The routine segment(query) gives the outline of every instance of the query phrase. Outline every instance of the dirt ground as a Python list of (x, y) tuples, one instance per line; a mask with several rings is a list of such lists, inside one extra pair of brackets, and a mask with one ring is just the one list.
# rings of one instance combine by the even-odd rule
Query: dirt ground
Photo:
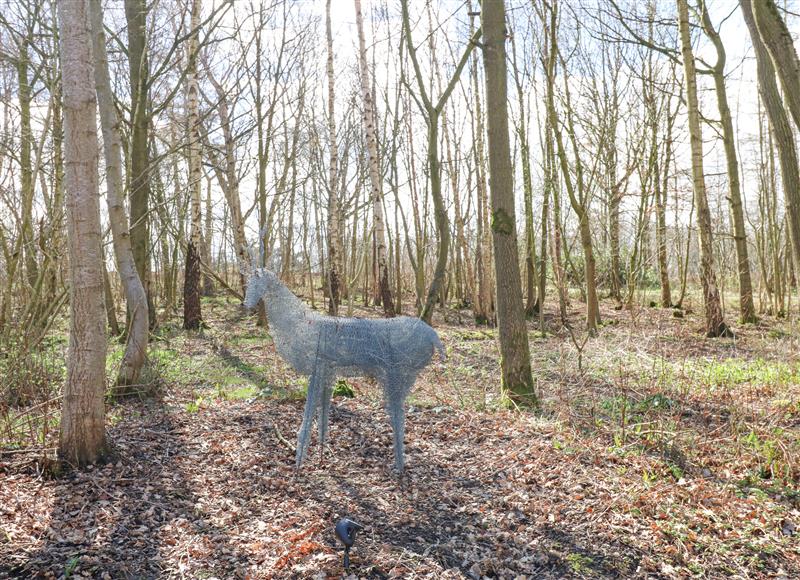
[[(278, 358), (267, 334), (223, 299), (204, 304), (209, 329), (188, 338), (175, 326), (163, 324), (151, 358), (158, 396), (117, 400), (109, 406), (108, 438), (113, 450), (109, 463), (56, 478), (47, 475), (35, 454), (0, 452), (0, 577), (89, 578), (342, 578), (342, 551), (332, 531), (337, 518), (348, 516), (365, 526), (355, 542), (350, 573), (357, 578), (686, 578), (691, 577), (800, 578), (800, 494), (798, 490), (800, 438), (800, 345), (790, 322), (771, 320), (739, 329), (736, 339), (705, 340), (697, 314), (675, 318), (670, 310), (603, 311), (605, 322), (598, 339), (572, 338), (548, 312), (546, 335), (531, 321), (531, 352), (543, 409), (540, 415), (507, 408), (500, 403), (496, 331), (472, 326), (466, 313), (449, 312), (436, 324), (448, 352), (448, 361), (433, 363), (421, 377), (409, 403), (406, 442), (408, 472), (400, 479), (392, 471), (391, 431), (375, 386), (368, 379), (349, 381), (355, 396), (335, 398), (329, 444), (322, 457), (314, 439), (306, 465), (296, 473), (292, 449), (302, 413), (304, 379), (293, 374)], [(580, 304), (570, 314), (579, 329)]]

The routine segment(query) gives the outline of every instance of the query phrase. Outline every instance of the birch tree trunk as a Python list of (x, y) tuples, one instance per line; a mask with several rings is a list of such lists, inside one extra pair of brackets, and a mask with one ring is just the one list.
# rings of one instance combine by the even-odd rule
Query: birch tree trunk
[(373, 211), (373, 224), (374, 258), (377, 268), (377, 284), (375, 301), (382, 303), (385, 317), (393, 317), (395, 313), (389, 278), (389, 270), (387, 258), (385, 223), (383, 207), (382, 179), (379, 166), (376, 118), (369, 74), (361, 5), (361, 0), (355, 0), (356, 21), (359, 40), (359, 54), (361, 87), (364, 110), (363, 122), (367, 147), (369, 172), (371, 189), (371, 203)]
[(494, 260), (497, 285), (497, 308), (501, 358), (502, 386), (504, 391), (514, 402), (536, 407), (538, 402), (532, 378), (529, 347), (519, 268), (512, 167), (510, 150), (507, 93), (506, 37), (504, 0), (495, 0), (482, 3), (482, 24), (484, 31), (483, 60), (486, 77), (487, 116), (490, 176), (489, 181), (492, 210), (492, 232), (495, 254)]
[(677, 0), (678, 14), (682, 56), (685, 74), (686, 97), (691, 149), (693, 184), (699, 234), (701, 279), (704, 299), (707, 337), (731, 336), (732, 332), (724, 321), (714, 268), (713, 241), (711, 217), (706, 193), (703, 162), (702, 137), (694, 57), (691, 44), (687, 0)]
[(96, 117), (97, 106), (95, 93), (88, 6), (86, 0), (60, 0), (58, 6), (63, 87), (65, 146), (65, 176), (68, 241), (71, 285), (70, 290), (71, 307), (70, 336), (59, 443), (59, 458), (72, 465), (81, 466), (98, 461), (105, 451), (105, 369), (107, 346), (103, 290), (103, 258), (99, 209), (98, 156)]
[(200, 297), (200, 265), (201, 225), (201, 181), (202, 177), (200, 141), (199, 94), (197, 75), (198, 40), (200, 17), (201, 0), (192, 0), (191, 33), (187, 49), (188, 56), (187, 87), (187, 132), (190, 200), (191, 206), (191, 223), (190, 238), (187, 245), (184, 285), (184, 330), (199, 330), (202, 320)]
[(108, 67), (101, 0), (89, 0), (95, 65), (94, 73), (102, 134), (106, 171), (107, 202), (117, 267), (122, 283), (129, 314), (125, 353), (121, 362), (116, 381), (118, 385), (136, 384), (144, 364), (149, 337), (147, 298), (136, 268), (130, 241), (130, 234), (124, 201), (122, 174), (121, 140), (119, 122), (115, 106)]
[(335, 89), (333, 41), (331, 19), (331, 0), (326, 1), (326, 26), (327, 56), (326, 69), (328, 84), (328, 130), (330, 158), (329, 163), (329, 176), (327, 210), (327, 235), (328, 269), (327, 278), (329, 303), (328, 310), (330, 315), (337, 316), (339, 304), (341, 303), (341, 290), (343, 271), (342, 261), (343, 255), (341, 244), (341, 223), (342, 219), (338, 183), (339, 178), (338, 163), (338, 149), (335, 112)]

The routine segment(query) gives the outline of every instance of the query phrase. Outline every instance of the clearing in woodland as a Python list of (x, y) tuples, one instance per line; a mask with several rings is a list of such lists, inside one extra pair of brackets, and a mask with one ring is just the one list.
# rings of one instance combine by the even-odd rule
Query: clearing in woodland
[[(800, 452), (800, 371), (796, 334), (787, 321), (769, 320), (740, 329), (735, 339), (702, 339), (700, 315), (675, 318), (668, 309), (604, 310), (601, 339), (573, 340), (548, 311), (550, 334), (529, 328), (534, 375), (544, 403), (541, 415), (506, 408), (498, 396), (499, 364), (496, 331), (462, 323), (456, 310), (435, 321), (448, 353), (446, 362), (435, 362), (423, 373), (409, 401), (406, 442), (407, 474), (400, 482), (391, 471), (391, 431), (375, 385), (359, 379), (338, 386), (332, 412), (330, 444), (321, 460), (314, 434), (307, 464), (295, 474), (293, 447), (302, 412), (305, 384), (277, 356), (268, 333), (243, 316), (233, 300), (203, 299), (208, 327), (201, 335), (184, 335), (177, 319), (162, 325), (152, 347), (149, 379), (159, 387), (156, 396), (118, 400), (109, 407), (108, 437), (114, 447), (111, 462), (57, 478), (48, 477), (34, 455), (8, 441), (13, 413), (7, 413), (0, 467), (0, 577), (134, 577), (251, 578), (340, 577), (342, 552), (332, 532), (335, 521), (345, 514), (365, 526), (351, 554), (353, 575), (369, 578), (594, 577), (797, 577), (800, 573), (797, 527), (800, 522), (797, 457)], [(54, 434), (45, 432), (40, 447), (50, 447)], [(110, 365), (120, 357), (122, 347), (115, 343)], [(577, 308), (569, 312), (577, 329), (581, 315)], [(64, 352), (64, 342), (54, 341), (52, 352)]]

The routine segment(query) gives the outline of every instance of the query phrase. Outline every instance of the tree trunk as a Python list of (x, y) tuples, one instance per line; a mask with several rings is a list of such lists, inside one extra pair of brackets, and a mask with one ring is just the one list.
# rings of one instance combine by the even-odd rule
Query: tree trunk
[(477, 242), (478, 296), (479, 300), (474, 311), (476, 323), (494, 327), (496, 322), (494, 298), (494, 286), (491, 271), (491, 263), (492, 249), (489, 222), (489, 197), (487, 191), (485, 169), (486, 165), (484, 141), (485, 128), (483, 122), (484, 117), (478, 78), (478, 56), (474, 54), (471, 66), (471, 77), (474, 94), (475, 122), (473, 127), (475, 138), (474, 148), (475, 170), (478, 211)]
[(487, 118), (489, 149), (490, 188), (492, 207), (492, 231), (495, 253), (495, 270), (497, 282), (497, 305), (501, 358), (502, 385), (505, 393), (516, 403), (537, 407), (538, 401), (532, 377), (527, 330), (525, 320), (519, 267), (513, 182), (513, 171), (510, 151), (507, 94), (506, 36), (504, 0), (496, 0), (482, 4), (482, 21), (485, 32), (483, 59), (486, 77)]
[(140, 373), (145, 361), (149, 337), (147, 297), (136, 267), (131, 245), (130, 234), (123, 196), (121, 141), (119, 125), (111, 84), (106, 51), (101, 0), (90, 0), (95, 66), (95, 81), (102, 134), (106, 171), (107, 204), (117, 266), (125, 294), (128, 314), (128, 323), (125, 352), (121, 362), (116, 381), (119, 386), (138, 383)]
[[(591, 335), (595, 335), (600, 321), (596, 279), (596, 267), (592, 243), (589, 215), (588, 198), (583, 183), (582, 165), (571, 116), (568, 80), (565, 79), (566, 112), (568, 123), (567, 132), (572, 144), (576, 174), (575, 183), (573, 181), (561, 132), (558, 126), (558, 117), (555, 105), (554, 93), (555, 89), (555, 62), (558, 52), (556, 29), (557, 22), (555, 5), (553, 7), (550, 28), (550, 62), (548, 62), (547, 95), (546, 104), (565, 187), (572, 207), (578, 217), (581, 242), (584, 254), (584, 272), (586, 287), (586, 322), (587, 332)], [(562, 292), (566, 291), (566, 282), (562, 277)], [(560, 224), (555, 225), (560, 229)]]
[[(790, 240), (793, 252), (795, 271), (800, 271), (800, 177), (795, 139), (789, 120), (781, 100), (781, 95), (775, 78), (778, 58), (771, 58), (763, 37), (770, 34), (770, 29), (762, 26), (763, 16), (757, 26), (753, 11), (760, 1), (742, 0), (740, 4), (756, 53), (759, 90), (763, 100), (778, 153), (781, 170), (781, 178)], [(777, 267), (773, 275), (778, 276)], [(762, 9), (757, 8), (756, 16)], [(770, 231), (774, 232), (775, 228), (771, 226)]]
[[(417, 56), (411, 33), (410, 17), (408, 11), (408, 0), (402, 0), (402, 22), (408, 52), (412, 62), (420, 94), (418, 100), (428, 127), (428, 150), (427, 157), (432, 198), (434, 205), (434, 219), (439, 238), (436, 263), (431, 283), (420, 316), (427, 324), (431, 323), (435, 304), (439, 299), (443, 286), (449, 250), (450, 236), (449, 220), (441, 188), (441, 169), (438, 151), (438, 127), (441, 111), (452, 93), (473, 48), (481, 34), (480, 30), (474, 31), (446, 87), (435, 104), (429, 97), (424, 78)], [(423, 271), (423, 262), (418, 260), (417, 276)]]
[(326, 1), (326, 25), (327, 57), (326, 68), (328, 84), (328, 134), (330, 158), (329, 163), (329, 178), (327, 212), (327, 240), (328, 262), (327, 282), (328, 286), (328, 310), (330, 315), (337, 317), (341, 296), (342, 277), (344, 273), (342, 264), (343, 254), (341, 243), (341, 226), (342, 220), (338, 184), (339, 177), (338, 166), (338, 146), (336, 129), (335, 104), (334, 54), (331, 18), (331, 0)]
[(64, 108), (65, 154), (65, 184), (67, 195), (67, 224), (71, 282), (70, 289), (71, 309), (70, 338), (67, 365), (67, 379), (64, 391), (58, 457), (70, 464), (78, 467), (98, 461), (105, 452), (105, 368), (107, 347), (106, 318), (104, 309), (101, 235), (98, 177), (98, 152), (96, 117), (97, 111), (89, 24), (88, 3), (84, 0), (61, 0), (58, 5)]
[[(202, 235), (201, 250), (201, 254), (202, 260), (210, 270), (213, 266), (212, 250), (213, 242), (213, 224), (212, 201), (211, 188), (212, 184), (209, 176), (206, 185), (206, 193), (204, 201), (205, 205), (204, 226), (204, 231)], [(214, 278), (207, 272), (202, 275), (202, 296), (212, 296), (214, 292)], [(221, 229), (224, 233), (225, 228)], [(224, 244), (224, 235), (223, 237), (223, 246)]]
[(727, 171), (730, 194), (729, 199), (733, 221), (735, 246), (737, 257), (740, 303), (740, 318), (742, 323), (753, 323), (757, 321), (753, 299), (752, 283), (739, 174), (739, 167), (736, 150), (734, 129), (728, 101), (725, 80), (726, 53), (721, 39), (711, 20), (704, 1), (702, 5), (702, 21), (704, 30), (714, 44), (717, 56), (717, 60), (712, 70), (721, 122), (723, 141), (727, 165)]
[(792, 36), (776, 5), (774, 0), (742, 0), (742, 5), (745, 1), (750, 1), (750, 7), (761, 40), (771, 58), (774, 71), (781, 84), (783, 99), (798, 129), (800, 129), (800, 92), (798, 88), (800, 84), (800, 61), (796, 52)]
[[(245, 233), (245, 226), (241, 208), (241, 201), (235, 151), (236, 146), (230, 111), (228, 92), (216, 79), (211, 69), (206, 66), (206, 73), (217, 94), (217, 109), (223, 133), (225, 158), (224, 163), (224, 171), (218, 171), (217, 175), (228, 206), (235, 248), (240, 286), (244, 294), (251, 271), (251, 261)], [(210, 210), (207, 206), (207, 220), (210, 214)]]
[(146, 0), (125, 0), (125, 8), (128, 37), (128, 53), (131, 97), (131, 106), (129, 164), (130, 240), (137, 271), (147, 297), (149, 321), (150, 327), (154, 326), (156, 319), (150, 288), (149, 208), (150, 188), (148, 144), (149, 113), (148, 109), (149, 79), (149, 62), (146, 43), (147, 5)]
[(184, 285), (184, 330), (199, 330), (202, 320), (200, 297), (200, 275), (201, 223), (201, 181), (202, 177), (200, 139), (199, 92), (197, 75), (198, 39), (200, 19), (201, 0), (193, 0), (190, 28), (191, 32), (187, 49), (188, 58), (187, 85), (187, 133), (190, 201), (191, 205), (191, 222), (190, 238), (187, 245)]
[(724, 321), (714, 268), (713, 241), (711, 218), (706, 192), (703, 163), (702, 136), (697, 90), (695, 64), (691, 43), (687, 0), (677, 0), (682, 55), (685, 74), (686, 96), (691, 148), (693, 185), (699, 234), (701, 279), (705, 307), (706, 331), (708, 337), (732, 336), (732, 332)]
[(118, 337), (121, 333), (117, 319), (110, 277), (105, 264), (106, 255), (103, 255), (102, 266), (103, 264), (104, 296), (109, 331), (113, 337)]
[(38, 265), (33, 226), (33, 204), (35, 193), (34, 173), (32, 159), (33, 136), (31, 122), (32, 87), (28, 71), (29, 58), (28, 47), (30, 40), (27, 36), (19, 42), (19, 57), (17, 62), (18, 92), (20, 115), (20, 150), (19, 154), (22, 222), (22, 238), (27, 279), (31, 289), (35, 286), (38, 275)]
[(621, 272), (620, 243), (620, 207), (621, 197), (618, 189), (611, 187), (609, 194), (608, 218), (609, 226), (609, 240), (611, 265), (610, 279), (611, 285), (610, 292), (610, 296), (621, 303), (621, 289), (622, 285)]
[(660, 185), (656, 191), (656, 237), (660, 279), (661, 303), (663, 308), (668, 308), (672, 306), (672, 299), (668, 265), (666, 212), (667, 210), (669, 169), (672, 161), (673, 145), (672, 137), (675, 119), (679, 106), (677, 106), (674, 113), (671, 112), (668, 98), (666, 106), (666, 130), (664, 146), (664, 160), (661, 166), (661, 174), (656, 176), (656, 180), (660, 180)]
[(511, 39), (512, 53), (512, 63), (519, 110), (519, 119), (516, 131), (520, 146), (520, 161), (522, 165), (523, 189), (525, 216), (525, 278), (526, 298), (525, 313), (527, 317), (531, 317), (540, 309), (540, 302), (537, 294), (536, 249), (534, 229), (532, 176), (530, 162), (530, 147), (527, 132), (525, 94), (516, 59), (516, 45), (513, 35)]
[(373, 211), (373, 224), (374, 258), (377, 270), (377, 292), (375, 298), (376, 304), (379, 300), (383, 307), (384, 316), (389, 317), (395, 316), (395, 312), (389, 279), (389, 268), (387, 260), (386, 235), (386, 228), (383, 207), (382, 179), (379, 165), (376, 117), (375, 113), (369, 73), (361, 7), (361, 0), (355, 0), (356, 23), (358, 32), (361, 87), (364, 111), (363, 121), (368, 155), (368, 165), (371, 188), (371, 203)]

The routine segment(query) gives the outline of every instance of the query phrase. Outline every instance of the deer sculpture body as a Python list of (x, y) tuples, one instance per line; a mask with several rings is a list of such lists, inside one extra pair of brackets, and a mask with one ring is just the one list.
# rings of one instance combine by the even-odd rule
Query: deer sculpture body
[(263, 297), (277, 351), (298, 373), (309, 376), (308, 391), (302, 422), (298, 435), (295, 466), (300, 467), (307, 451), (314, 417), (319, 413), (319, 443), (323, 447), (327, 434), (333, 384), (337, 377), (368, 376), (375, 378), (382, 386), (387, 410), (393, 430), (395, 469), (402, 474), (404, 470), (404, 447), (405, 401), (419, 373), (431, 360), (436, 350), (444, 359), (444, 348), (436, 332), (421, 319), (406, 317), (379, 320), (329, 317), (311, 310), (285, 286), (273, 272), (262, 268), (255, 270), (248, 283), (244, 305), (252, 311)]

